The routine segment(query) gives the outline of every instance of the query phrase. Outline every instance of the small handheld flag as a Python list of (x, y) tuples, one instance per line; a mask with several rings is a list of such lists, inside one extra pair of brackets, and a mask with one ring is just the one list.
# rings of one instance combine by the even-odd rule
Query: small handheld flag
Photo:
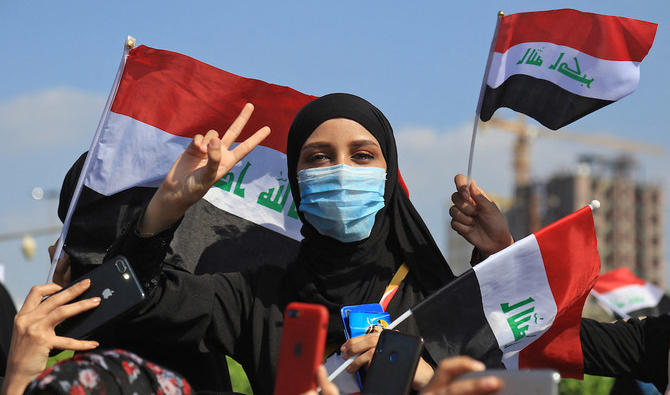
[(628, 267), (621, 267), (603, 274), (598, 279), (591, 293), (602, 307), (613, 313), (619, 318), (654, 316), (670, 313), (670, 300), (662, 289), (634, 275)]
[(480, 117), (483, 122), (489, 120), (497, 108), (504, 107), (529, 115), (548, 128), (556, 130), (633, 92), (638, 86), (640, 76), (639, 65), (651, 48), (657, 28), (657, 24), (628, 18), (581, 12), (573, 9), (562, 9), (547, 11), (522, 13), (503, 16), (486, 82)]

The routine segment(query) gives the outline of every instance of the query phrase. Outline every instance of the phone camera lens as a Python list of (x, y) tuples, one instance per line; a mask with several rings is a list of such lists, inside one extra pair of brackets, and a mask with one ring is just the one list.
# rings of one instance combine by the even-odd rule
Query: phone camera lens
[(115, 263), (115, 267), (116, 267), (118, 272), (120, 273), (124, 273), (127, 271), (127, 267), (124, 261), (122, 260), (117, 260)]
[(397, 352), (391, 352), (389, 356), (389, 361), (392, 363), (396, 362), (398, 358), (398, 356)]
[(289, 310), (288, 312), (288, 316), (291, 318), (295, 318), (299, 317), (299, 312), (296, 310)]

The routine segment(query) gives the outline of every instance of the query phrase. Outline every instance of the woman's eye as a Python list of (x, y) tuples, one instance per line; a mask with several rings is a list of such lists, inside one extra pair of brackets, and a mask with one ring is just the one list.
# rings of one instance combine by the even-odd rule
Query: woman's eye
[(370, 160), (374, 159), (374, 156), (372, 154), (366, 153), (357, 153), (353, 155), (353, 159), (360, 160)]
[(309, 156), (308, 161), (309, 163), (314, 162), (326, 160), (328, 159), (328, 156), (324, 154), (316, 154)]

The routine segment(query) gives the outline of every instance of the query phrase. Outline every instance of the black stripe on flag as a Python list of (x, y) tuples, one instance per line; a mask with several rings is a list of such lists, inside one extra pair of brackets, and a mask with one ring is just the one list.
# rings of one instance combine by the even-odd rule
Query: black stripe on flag
[(480, 116), (481, 120), (487, 122), (498, 108), (505, 107), (532, 117), (549, 129), (556, 130), (580, 118), (613, 102), (614, 101), (585, 97), (572, 93), (549, 81), (522, 74), (516, 74), (511, 76), (498, 87), (494, 89), (487, 85), (482, 105)]
[(484, 362), (488, 368), (502, 368), (502, 354), (495, 337), (485, 317), (479, 285), (474, 270), (469, 270), (422, 302), (412, 309), (413, 314), (426, 348), (436, 362), (446, 357), (460, 355), (467, 355)]

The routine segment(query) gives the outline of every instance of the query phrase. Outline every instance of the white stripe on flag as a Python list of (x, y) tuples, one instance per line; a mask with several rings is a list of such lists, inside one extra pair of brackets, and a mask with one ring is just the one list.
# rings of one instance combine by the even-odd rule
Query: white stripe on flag
[(218, 208), (299, 241), (303, 238), (300, 232), (302, 224), (297, 218), (296, 214), (289, 216), (289, 211), (295, 210), (288, 180), (287, 173), (286, 155), (273, 149), (262, 146), (258, 146), (238, 163), (231, 170), (223, 179), (207, 192), (204, 198)]
[[(171, 134), (127, 116), (111, 112), (101, 137), (97, 152), (87, 176), (86, 185), (102, 194), (110, 195), (135, 186), (159, 187), (173, 163), (189, 144), (191, 139)], [(285, 154), (270, 148), (258, 146), (239, 163), (203, 197), (215, 206), (221, 209), (296, 240), (302, 240), (300, 232), (301, 223), (295, 214), (291, 209), (295, 210), (288, 183)], [(289, 212), (293, 213), (293, 217), (289, 216)]]
[[(553, 82), (569, 92), (586, 97), (615, 101), (633, 92), (638, 85), (640, 76), (639, 67), (640, 62), (605, 60), (588, 55), (572, 48), (545, 42), (528, 42), (515, 45), (503, 53), (495, 52), (486, 84), (492, 88), (496, 88), (512, 75), (523, 74)], [(541, 65), (526, 63), (532, 55), (541, 57)], [(575, 56), (577, 60), (580, 74), (571, 73), (576, 70)], [(580, 77), (587, 81), (593, 79), (590, 83), (579, 81)], [(566, 65), (571, 71), (565, 70)], [(572, 78), (565, 74), (571, 74)], [(523, 59), (521, 63), (516, 63)]]
[(503, 353), (503, 362), (508, 369), (518, 369), (518, 352), (539, 338), (553, 323), (558, 310), (548, 281), (538, 243), (534, 235), (530, 235), (511, 246), (493, 255), (474, 268), (481, 290), (484, 313), (489, 324)]
[(643, 285), (635, 284), (621, 287), (605, 293), (599, 293), (592, 291), (599, 299), (603, 301), (614, 310), (618, 310), (627, 314), (634, 311), (646, 308), (651, 308), (657, 306), (664, 294), (663, 290), (649, 283)]
[(85, 185), (101, 194), (108, 195), (136, 186), (158, 187), (171, 167), (173, 163), (190, 143), (191, 139), (173, 135), (127, 116), (110, 112), (102, 133), (98, 147), (85, 181)]

